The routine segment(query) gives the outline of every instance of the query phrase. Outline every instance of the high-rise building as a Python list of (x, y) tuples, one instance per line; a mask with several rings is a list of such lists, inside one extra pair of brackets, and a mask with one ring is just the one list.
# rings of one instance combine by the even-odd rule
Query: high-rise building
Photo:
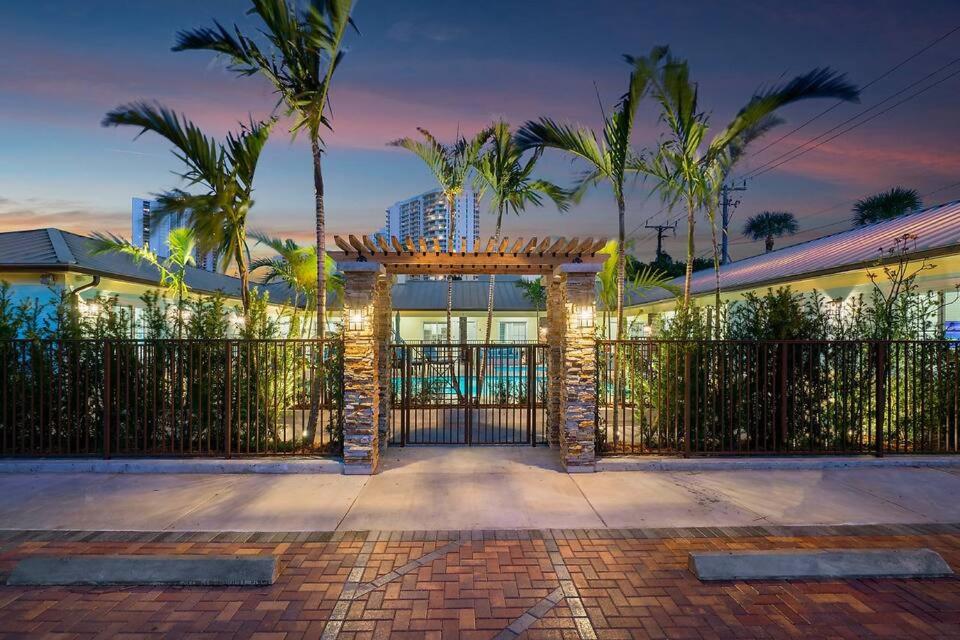
[[(440, 190), (433, 190), (395, 203), (386, 210), (386, 226), (378, 232), (388, 236), (396, 236), (401, 242), (408, 238), (416, 244), (422, 237), (430, 247), (437, 238), (441, 247), (446, 251), (449, 223), (449, 218), (444, 193)], [(466, 188), (455, 200), (456, 224), (454, 246), (455, 250), (461, 250), (461, 239), (466, 238), (466, 251), (473, 251), (475, 244), (479, 242), (479, 202), (472, 190)]]
[[(132, 198), (132, 243), (139, 246), (148, 248), (162, 258), (169, 258), (169, 248), (167, 240), (171, 230), (186, 226), (188, 222), (188, 213), (173, 213), (160, 217), (155, 214), (151, 214), (158, 206), (157, 202), (140, 198)], [(213, 272), (217, 271), (216, 256), (214, 252), (203, 254), (196, 250), (194, 257), (198, 268)]]

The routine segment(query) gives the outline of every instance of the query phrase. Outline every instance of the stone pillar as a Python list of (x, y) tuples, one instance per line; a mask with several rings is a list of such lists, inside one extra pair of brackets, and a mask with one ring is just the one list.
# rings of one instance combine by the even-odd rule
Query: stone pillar
[(390, 348), (392, 332), (392, 277), (382, 273), (377, 279), (374, 292), (373, 309), (373, 327), (375, 347), (374, 356), (378, 395), (377, 426), (380, 451), (386, 450), (389, 439), (389, 428), (392, 403), (391, 384), (391, 355)]
[(372, 262), (345, 262), (338, 265), (345, 278), (343, 313), (344, 375), (343, 457), (345, 474), (372, 474), (377, 472), (379, 464), (380, 373), (377, 367), (376, 353), (374, 300), (379, 280), (384, 278), (382, 266)]
[(563, 419), (563, 386), (564, 378), (563, 343), (566, 330), (565, 274), (559, 274), (549, 277), (544, 277), (547, 291), (547, 331), (548, 355), (547, 416), (547, 434), (548, 442), (551, 447), (558, 447), (560, 442), (560, 426)]
[(560, 448), (561, 460), (568, 472), (595, 472), (596, 389), (596, 342), (595, 335), (596, 307), (595, 276), (601, 265), (589, 264), (568, 264), (558, 268), (564, 297), (566, 326), (563, 342), (563, 395), (562, 420), (560, 424)]

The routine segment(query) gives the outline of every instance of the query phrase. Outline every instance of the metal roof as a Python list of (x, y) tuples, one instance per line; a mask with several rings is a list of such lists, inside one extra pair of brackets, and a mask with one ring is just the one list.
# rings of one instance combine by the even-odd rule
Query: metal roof
[[(411, 281), (395, 284), (392, 289), (392, 302), (394, 310), (405, 311), (441, 311), (446, 309), (447, 299), (447, 289), (446, 282), (442, 280)], [(472, 281), (453, 280), (453, 309), (457, 311), (483, 311), (487, 310), (488, 290), (489, 282), (485, 279)], [(523, 290), (517, 285), (518, 279), (497, 277), (495, 281), (494, 311), (536, 311), (535, 307), (523, 294)]]
[[(892, 248), (895, 240), (907, 234), (915, 236), (909, 254), (919, 256), (960, 251), (960, 201), (953, 201), (897, 218), (833, 234), (741, 260), (721, 267), (720, 272), (720, 290), (733, 291), (771, 285), (797, 279), (864, 268), (876, 262), (886, 250)], [(693, 273), (692, 292), (694, 296), (712, 292), (715, 286), (715, 273), (712, 268)], [(673, 296), (662, 290), (653, 290), (631, 296), (627, 304), (636, 305), (667, 300)], [(682, 288), (684, 278), (680, 276), (671, 282)]]
[[(92, 238), (52, 228), (44, 228), (0, 233), (0, 272), (6, 269), (68, 270), (153, 285), (159, 281), (159, 274), (155, 268), (145, 263), (137, 264), (129, 255), (114, 253), (92, 254)], [(393, 305), (395, 310), (446, 310), (446, 281), (438, 280), (404, 282), (394, 285), (392, 292)], [(239, 279), (223, 274), (187, 267), (187, 284), (192, 290), (210, 294), (218, 292), (238, 299), (240, 290)], [(474, 281), (454, 281), (454, 309), (458, 311), (480, 311), (486, 309), (488, 280), (482, 277)], [(495, 311), (535, 311), (534, 306), (523, 296), (523, 292), (516, 284), (518, 276), (499, 276), (495, 285)], [(283, 284), (273, 284), (266, 287), (274, 302), (289, 301), (289, 291)], [(328, 297), (328, 308), (335, 309), (341, 306), (331, 293)]]
[[(94, 254), (92, 238), (52, 228), (37, 229), (0, 233), (0, 270), (13, 268), (22, 270), (30, 268), (68, 270), (154, 285), (159, 282), (159, 274), (155, 267), (146, 263), (137, 264), (131, 256), (118, 253)], [(186, 284), (193, 290), (209, 294), (220, 292), (231, 297), (240, 298), (240, 279), (225, 274), (211, 272), (193, 267), (186, 267)], [(272, 302), (284, 302), (290, 299), (289, 288), (281, 284), (259, 285), (269, 291)]]

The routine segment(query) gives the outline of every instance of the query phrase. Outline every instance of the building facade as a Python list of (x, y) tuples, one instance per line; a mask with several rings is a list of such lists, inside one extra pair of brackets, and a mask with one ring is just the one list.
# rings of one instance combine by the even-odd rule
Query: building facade
[[(442, 250), (446, 251), (449, 225), (449, 216), (443, 192), (439, 190), (432, 190), (395, 203), (386, 210), (385, 227), (378, 232), (388, 237), (395, 236), (402, 241), (409, 239), (415, 243), (423, 238), (430, 246), (436, 238)], [(466, 189), (455, 200), (455, 214), (456, 222), (454, 249), (472, 251), (479, 241), (479, 202), (472, 190)], [(466, 238), (466, 247), (461, 247), (462, 238)]]
[[(169, 257), (169, 249), (167, 240), (171, 230), (187, 226), (189, 213), (173, 213), (161, 217), (155, 214), (158, 205), (156, 201), (139, 198), (133, 198), (131, 211), (132, 241), (135, 245), (148, 248), (162, 258)], [(212, 272), (217, 271), (217, 257), (214, 251), (204, 254), (196, 251), (194, 256), (197, 268)]]

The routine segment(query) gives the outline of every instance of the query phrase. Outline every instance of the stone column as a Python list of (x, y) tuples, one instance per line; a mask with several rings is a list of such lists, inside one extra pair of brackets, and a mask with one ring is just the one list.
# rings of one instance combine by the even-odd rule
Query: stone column
[(563, 385), (564, 379), (563, 342), (566, 331), (565, 274), (558, 274), (553, 276), (544, 277), (547, 293), (546, 309), (547, 319), (548, 366), (547, 407), (547, 434), (548, 442), (551, 447), (558, 447), (560, 442), (560, 426), (563, 419)]
[(343, 383), (344, 391), (343, 457), (345, 474), (372, 474), (378, 472), (379, 458), (380, 377), (376, 355), (374, 299), (379, 280), (384, 278), (382, 266), (375, 262), (345, 262), (338, 265), (345, 278), (343, 313), (344, 373)]
[(591, 264), (568, 264), (558, 268), (564, 295), (566, 328), (563, 343), (563, 396), (562, 419), (560, 426), (560, 446), (561, 460), (568, 472), (595, 472), (595, 457), (596, 399), (596, 346), (595, 331), (596, 307), (595, 276), (601, 265)]
[(382, 273), (377, 279), (374, 292), (373, 309), (373, 328), (375, 345), (374, 358), (378, 395), (377, 426), (380, 452), (386, 449), (389, 439), (389, 429), (392, 398), (391, 389), (391, 355), (390, 348), (392, 332), (392, 277)]

